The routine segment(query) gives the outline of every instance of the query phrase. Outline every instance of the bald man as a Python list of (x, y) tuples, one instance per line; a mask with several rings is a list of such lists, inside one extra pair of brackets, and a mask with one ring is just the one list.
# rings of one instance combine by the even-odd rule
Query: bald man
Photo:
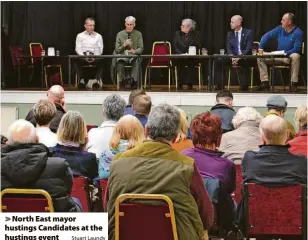
[[(62, 118), (62, 116), (66, 113), (65, 106), (65, 98), (64, 93), (65, 95), (64, 89), (59, 85), (53, 85), (47, 92), (47, 96), (49, 101), (55, 104), (57, 110), (54, 118), (51, 122), (49, 127), (52, 132), (56, 133), (60, 122)], [(34, 109), (30, 110), (25, 119), (30, 122), (35, 126), (36, 126), (36, 121), (34, 115), (33, 110)]]
[(51, 196), (54, 208), (56, 212), (76, 212), (81, 210), (79, 206), (74, 201), (79, 202), (70, 197), (73, 181), (73, 176), (68, 164), (63, 158), (55, 157), (48, 157), (50, 154), (49, 150), (43, 144), (37, 143), (36, 131), (33, 125), (29, 122), (23, 119), (19, 119), (12, 123), (8, 130), (8, 141), (7, 145), (1, 147), (1, 191), (7, 188), (19, 188), (42, 189), (48, 192)]
[(291, 87), (290, 91), (297, 92), (298, 90), (298, 77), (300, 65), (300, 57), (302, 45), (303, 37), (303, 31), (299, 27), (295, 25), (294, 21), (295, 19), (294, 14), (290, 13), (287, 13), (282, 16), (281, 25), (270, 31), (264, 34), (260, 42), (259, 50), (259, 54), (263, 54), (263, 50), (267, 43), (272, 39), (276, 39), (278, 43), (277, 51), (284, 51), (290, 58), (277, 58), (273, 59), (269, 58), (258, 58), (258, 64), (260, 76), (261, 84), (256, 90), (269, 90), (269, 79), (268, 75), (267, 64), (273, 64), (273, 60), (275, 64), (287, 64), (291, 63)]
[[(245, 59), (236, 58), (236, 56), (243, 55), (252, 55), (252, 50), (253, 38), (254, 38), (252, 30), (242, 27), (243, 18), (239, 15), (236, 15), (231, 18), (230, 22), (230, 26), (232, 31), (228, 32), (227, 37), (227, 54), (235, 56), (230, 61), (225, 63), (227, 66), (234, 67), (241, 66), (241, 68), (235, 68), (236, 72), (237, 71), (240, 88), (241, 91), (248, 91), (248, 86), (250, 67), (252, 65), (252, 61)], [(216, 61), (215, 64), (215, 82), (218, 86), (217, 89), (222, 89), (221, 82), (223, 71), (222, 66), (223, 65)]]

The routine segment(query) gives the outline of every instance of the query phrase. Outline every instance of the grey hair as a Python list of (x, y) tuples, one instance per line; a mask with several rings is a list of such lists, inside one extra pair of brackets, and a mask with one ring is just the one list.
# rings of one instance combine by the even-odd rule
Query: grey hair
[(125, 18), (125, 22), (130, 22), (134, 24), (135, 24), (136, 20), (136, 18), (132, 16), (129, 16)]
[(237, 18), (235, 19), (239, 20), (242, 24), (243, 20), (242, 16), (238, 15), (235, 15), (231, 18)]
[(243, 107), (238, 110), (236, 114), (233, 118), (232, 123), (233, 124), (235, 128), (237, 128), (243, 123), (247, 121), (253, 121), (255, 122), (259, 125), (262, 119), (262, 117), (260, 113), (255, 109), (251, 107)]
[(148, 133), (149, 137), (153, 140), (159, 140), (159, 139), (163, 140), (172, 141), (176, 137), (179, 130), (180, 124), (180, 114), (179, 110), (175, 107), (165, 103), (153, 107), (148, 117), (148, 122), (147, 120), (146, 128), (148, 129)]
[(195, 30), (196, 26), (196, 22), (194, 20), (190, 19), (183, 19), (182, 22), (182, 24), (186, 24), (193, 30)]
[(8, 130), (8, 144), (21, 143), (35, 143), (36, 141), (36, 130), (32, 123), (29, 122), (23, 119), (19, 119), (19, 120), (14, 121), (10, 126)]
[(117, 121), (124, 115), (124, 111), (126, 106), (126, 102), (125, 101), (120, 95), (116, 94), (112, 94), (112, 95), (107, 96), (104, 101), (102, 106), (103, 110), (103, 116), (104, 116), (106, 120), (110, 120)]

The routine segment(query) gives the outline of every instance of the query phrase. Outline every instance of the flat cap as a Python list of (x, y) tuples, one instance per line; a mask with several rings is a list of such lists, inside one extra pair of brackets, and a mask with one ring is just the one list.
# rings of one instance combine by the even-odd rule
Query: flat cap
[(287, 102), (285, 98), (279, 95), (274, 95), (270, 96), (267, 100), (267, 105), (265, 105), (269, 108), (276, 109), (286, 109), (287, 105)]

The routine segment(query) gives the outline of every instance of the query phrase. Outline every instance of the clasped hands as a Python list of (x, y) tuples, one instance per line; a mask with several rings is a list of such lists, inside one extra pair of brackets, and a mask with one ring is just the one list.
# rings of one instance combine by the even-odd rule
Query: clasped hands
[[(131, 45), (131, 41), (132, 40), (129, 39), (125, 40), (125, 41), (123, 45), (125, 47), (130, 47)], [(135, 54), (135, 50), (131, 48), (132, 49), (128, 50), (128, 53), (133, 54)]]

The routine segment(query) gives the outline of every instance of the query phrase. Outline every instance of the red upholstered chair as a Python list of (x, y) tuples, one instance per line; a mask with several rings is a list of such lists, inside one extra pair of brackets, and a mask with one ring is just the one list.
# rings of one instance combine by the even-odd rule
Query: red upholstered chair
[(232, 197), (236, 202), (238, 204), (240, 203), (242, 196), (242, 192), (241, 194), (242, 188), (242, 181), (243, 181), (241, 165), (239, 164), (235, 164), (236, 174), (236, 187), (235, 191), (232, 195)]
[(302, 185), (279, 187), (268, 187), (251, 183), (247, 183), (244, 185), (245, 193), (245, 207), (244, 212), (247, 228), (248, 226), (246, 238), (255, 237), (267, 236), (276, 238), (289, 236), (290, 237), (298, 237), (295, 239), (304, 239), (306, 236), (306, 230), (307, 226), (306, 217), (307, 212), (306, 209), (306, 186)]
[[(48, 75), (47, 70), (51, 68), (59, 68), (59, 75), (61, 83), (61, 85), (63, 85), (62, 70), (62, 65), (60, 64), (52, 64), (44, 66), (44, 70), (45, 82), (46, 87), (48, 87), (47, 78), (48, 78), (47, 73)], [(31, 56), (37, 57), (42, 55), (41, 54), (43, 49), (43, 47), (41, 43), (30, 43), (30, 52)], [(32, 64), (36, 64), (34, 63), (40, 59), (37, 58), (31, 58)]]
[(102, 208), (104, 209), (103, 207), (104, 203), (105, 195), (107, 189), (108, 183), (108, 179), (100, 179), (99, 182), (99, 191), (102, 204)]
[(83, 211), (84, 212), (90, 212), (91, 210), (91, 201), (89, 191), (89, 186), (88, 179), (85, 177), (74, 177), (74, 179), (71, 193), (71, 197), (74, 197), (79, 199), (81, 203)]
[[(147, 72), (148, 68), (168, 68), (168, 78), (169, 90), (170, 88), (170, 87), (172, 63), (170, 59), (171, 58), (165, 57), (167, 58), (152, 58), (150, 59), (145, 71), (145, 75), (144, 88), (146, 88), (147, 82)], [(152, 48), (152, 55), (171, 55), (171, 46), (170, 42), (166, 41), (157, 41), (159, 42), (154, 42)]]
[(30, 83), (32, 78), (33, 72), (33, 65), (31, 65), (27, 64), (27, 62), (25, 58), (23, 58), (21, 57), (25, 55), (24, 53), (24, 49), (20, 47), (10, 47), (10, 51), (12, 63), (13, 69), (13, 78), (15, 78), (16, 72), (17, 70), (18, 86), (19, 88), (20, 84), (20, 69), (23, 68), (31, 69), (31, 71), (29, 75), (29, 81)]
[(93, 128), (97, 128), (99, 126), (95, 125), (87, 125), (87, 132), (88, 132)]
[[(164, 195), (148, 194), (123, 194), (118, 197), (115, 204), (115, 240), (145, 240), (143, 239), (152, 240), (178, 240), (174, 211), (172, 202), (170, 198)], [(167, 203), (166, 205), (149, 205), (141, 204), (123, 203), (123, 201), (129, 199), (140, 200), (144, 201), (149, 200), (160, 200)]]
[(9, 188), (1, 191), (1, 211), (4, 212), (54, 212), (53, 204), (51, 197), (48, 192), (38, 189), (17, 189)]

